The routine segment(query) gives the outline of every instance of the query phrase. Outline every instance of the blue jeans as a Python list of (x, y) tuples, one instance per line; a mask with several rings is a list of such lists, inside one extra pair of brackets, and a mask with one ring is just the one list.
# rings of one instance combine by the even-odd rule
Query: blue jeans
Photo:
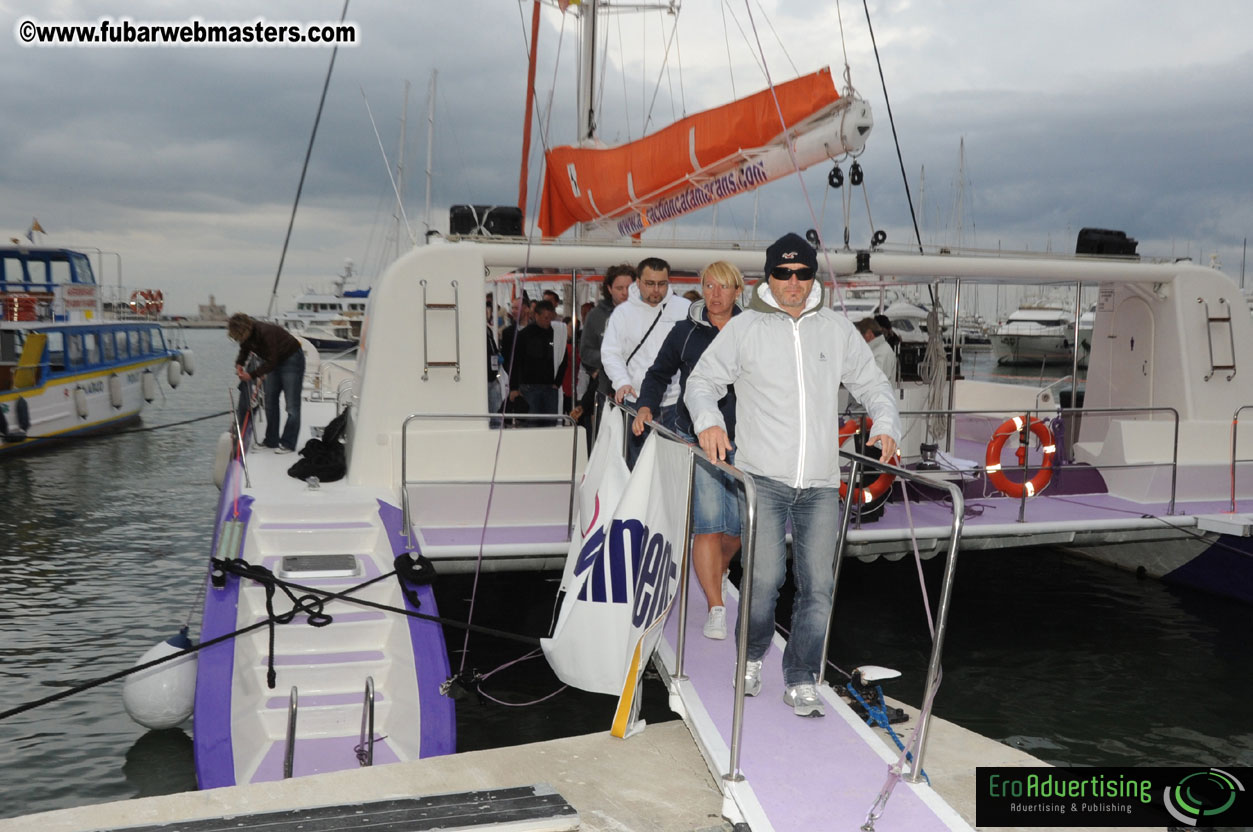
[[(266, 422), (264, 445), (272, 448), (281, 446), (295, 451), (300, 428), (301, 393), (305, 368), (305, 357), (302, 350), (298, 350), (264, 377), (264, 387)], [(279, 398), (281, 392), (286, 412), (286, 418), (280, 439), (279, 430)]]
[[(558, 411), (558, 389), (550, 385), (521, 384), (519, 389), (523, 398), (527, 403), (531, 415), (551, 414), (556, 415)], [(544, 420), (526, 419), (521, 421), (521, 425), (525, 427), (541, 427), (550, 424)]]
[[(697, 460), (694, 464), (692, 515), (691, 533), (695, 535), (721, 533), (737, 537), (741, 535), (741, 524), (739, 506), (740, 485), (729, 476)], [(726, 460), (727, 464), (734, 465), (734, 453), (729, 451)], [(689, 441), (696, 441), (688, 436)]]
[(789, 686), (816, 681), (823, 663), (822, 649), (832, 608), (833, 570), (839, 530), (839, 501), (837, 488), (794, 488), (766, 477), (751, 475), (756, 488), (757, 534), (752, 577), (752, 591), (747, 656), (749, 660), (760, 661), (767, 651), (775, 630), (775, 606), (786, 575), (786, 527), (790, 519), (793, 536), (793, 566), (795, 594), (791, 628), (782, 663), (785, 684)]

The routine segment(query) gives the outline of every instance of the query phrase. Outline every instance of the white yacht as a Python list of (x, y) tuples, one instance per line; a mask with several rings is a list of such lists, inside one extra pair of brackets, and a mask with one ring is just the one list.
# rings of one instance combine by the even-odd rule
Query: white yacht
[(307, 340), (320, 350), (335, 351), (351, 349), (359, 342), (370, 290), (348, 288), (354, 280), (352, 261), (346, 261), (343, 273), (335, 277), (329, 290), (308, 289), (297, 298), (293, 309), (280, 314), (276, 321), (294, 334)]
[[(1015, 365), (1071, 364), (1076, 349), (1074, 309), (1058, 305), (1024, 305), (1013, 312), (991, 337), (992, 344), (997, 363)], [(1085, 338), (1084, 319), (1080, 319), (1079, 363), (1086, 366), (1090, 346), (1093, 316), (1088, 317)]]

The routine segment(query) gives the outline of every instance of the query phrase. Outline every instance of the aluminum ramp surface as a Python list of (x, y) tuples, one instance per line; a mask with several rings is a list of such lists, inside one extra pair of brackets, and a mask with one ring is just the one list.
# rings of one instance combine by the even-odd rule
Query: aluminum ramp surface
[[(897, 757), (829, 687), (820, 689), (828, 710), (824, 718), (800, 718), (783, 702), (782, 653), (785, 641), (777, 634), (763, 662), (761, 694), (745, 699), (741, 768), (746, 780), (731, 787), (730, 794), (754, 832), (807, 829), (859, 830), (887, 779), (889, 766)], [(705, 600), (693, 576), (690, 586), (691, 608), (688, 618), (684, 672), (688, 679), (677, 686), (687, 722), (716, 779), (728, 791), (723, 775), (728, 771), (734, 694), (735, 656), (734, 625), (739, 602), (736, 592), (726, 596), (729, 636), (723, 642), (703, 638)], [(931, 830), (971, 830), (970, 825), (926, 784), (913, 785), (903, 781), (897, 784), (885, 811), (875, 824), (876, 832), (927, 832)], [(676, 604), (667, 621), (658, 653), (670, 675), (674, 672), (679, 617)]]

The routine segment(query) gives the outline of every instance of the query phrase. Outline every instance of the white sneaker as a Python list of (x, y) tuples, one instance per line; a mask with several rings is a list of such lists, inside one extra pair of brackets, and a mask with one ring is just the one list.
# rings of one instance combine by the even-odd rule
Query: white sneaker
[(708, 610), (707, 619), (703, 627), (703, 635), (707, 638), (717, 640), (721, 640), (726, 639), (727, 635), (726, 620), (726, 610), (724, 606), (715, 606)]
[(762, 660), (754, 661), (750, 660), (746, 662), (745, 683), (745, 696), (755, 696), (759, 694), (762, 686), (761, 677)]
[(809, 683), (803, 683), (798, 685), (787, 687), (783, 699), (787, 704), (792, 706), (795, 714), (802, 717), (823, 717), (825, 713), (824, 705), (818, 696), (814, 685)]
[(286, 454), (293, 453), (295, 450), (281, 446), (273, 450), (275, 454)]

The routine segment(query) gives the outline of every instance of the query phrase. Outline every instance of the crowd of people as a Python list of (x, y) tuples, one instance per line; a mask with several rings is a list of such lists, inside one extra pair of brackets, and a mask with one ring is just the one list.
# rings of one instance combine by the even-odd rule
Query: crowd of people
[[(872, 419), (874, 433), (865, 441), (887, 460), (894, 460), (902, 429), (891, 384), (897, 369), (890, 322), (869, 318), (855, 325), (830, 308), (813, 247), (797, 234), (786, 234), (766, 250), (764, 278), (746, 296), (743, 275), (730, 262), (714, 262), (701, 271), (699, 291), (680, 295), (672, 289), (669, 263), (656, 257), (607, 269), (599, 303), (583, 310), (578, 373), (572, 373), (569, 344), (564, 353), (558, 348), (569, 329), (553, 333), (554, 299), (519, 304), (512, 324), (501, 332), (500, 360), (510, 373), (508, 400), (523, 400), (531, 413), (559, 413), (556, 391), (563, 388), (570, 412), (593, 435), (610, 399), (635, 411), (627, 442), (626, 462), (633, 467), (650, 424), (660, 425), (699, 445), (710, 458), (732, 463), (752, 479), (757, 497), (757, 541), (752, 578), (756, 592), (750, 614), (745, 692), (754, 697), (762, 690), (761, 665), (774, 633), (776, 604), (787, 573), (785, 535), (791, 528), (795, 594), (790, 634), (783, 658), (784, 700), (799, 716), (823, 716), (824, 706), (816, 691), (831, 600), (839, 514), (838, 390), (844, 385)], [(702, 463), (696, 467), (693, 498), (693, 567), (707, 604), (704, 636), (725, 640), (728, 630), (724, 595), (729, 565), (741, 546), (743, 490), (728, 475)]]

